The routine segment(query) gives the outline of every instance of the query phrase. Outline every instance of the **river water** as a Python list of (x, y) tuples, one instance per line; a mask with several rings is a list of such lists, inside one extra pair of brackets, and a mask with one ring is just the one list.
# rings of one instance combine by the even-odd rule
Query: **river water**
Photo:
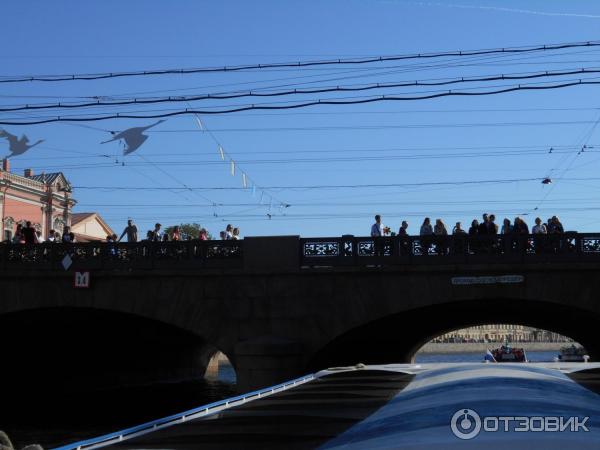
[[(87, 393), (53, 395), (52, 392), (42, 398), (24, 398), (10, 409), (10, 416), (4, 407), (0, 407), (0, 430), (7, 432), (17, 450), (28, 444), (37, 443), (47, 449), (125, 428), (190, 409), (208, 403), (236, 395), (235, 384), (235, 372), (230, 365), (221, 365), (217, 379), (213, 380), (200, 380), (192, 382), (169, 383), (131, 388), (113, 389)], [(417, 354), (416, 363), (445, 362), (481, 362), (484, 355), (477, 353), (455, 353), (453, 354)], [(557, 352), (527, 352), (528, 359), (533, 362), (543, 362), (552, 361)]]

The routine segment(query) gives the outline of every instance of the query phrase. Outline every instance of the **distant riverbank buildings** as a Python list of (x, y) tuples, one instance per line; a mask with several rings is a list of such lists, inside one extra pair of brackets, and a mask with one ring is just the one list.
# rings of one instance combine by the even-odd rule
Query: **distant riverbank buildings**
[(72, 196), (70, 183), (61, 172), (35, 175), (31, 169), (26, 169), (21, 176), (10, 172), (10, 160), (4, 158), (0, 172), (0, 234), (2, 241), (11, 240), (14, 235), (17, 224), (29, 222), (46, 237), (51, 229), (62, 233), (63, 227), (71, 225), (72, 209), (76, 203)]
[(502, 342), (506, 339), (509, 342), (573, 342), (568, 337), (546, 330), (519, 325), (501, 324), (491, 324), (471, 327), (458, 330), (440, 336), (431, 342)]

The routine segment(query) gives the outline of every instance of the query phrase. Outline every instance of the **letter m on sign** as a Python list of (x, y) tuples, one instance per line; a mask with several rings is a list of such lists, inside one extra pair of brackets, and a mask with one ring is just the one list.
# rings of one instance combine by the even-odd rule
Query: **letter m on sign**
[(89, 288), (90, 282), (90, 273), (88, 272), (75, 272), (74, 279), (74, 287), (77, 288)]

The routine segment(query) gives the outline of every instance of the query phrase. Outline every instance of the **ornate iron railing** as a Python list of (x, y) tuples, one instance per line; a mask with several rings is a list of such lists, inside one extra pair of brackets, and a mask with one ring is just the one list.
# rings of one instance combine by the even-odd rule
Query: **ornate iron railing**
[[(299, 246), (300, 267), (366, 266), (434, 264), (483, 263), (505, 262), (510, 263), (523, 262), (600, 261), (600, 233), (566, 233), (549, 235), (436, 236), (385, 237), (377, 238), (348, 236), (325, 238), (301, 238), (289, 245)], [(71, 270), (120, 269), (164, 269), (224, 268), (237, 269), (244, 268), (244, 240), (234, 241), (192, 241), (168, 242), (54, 244), (50, 243), (30, 245), (0, 244), (0, 269), (32, 269), (63, 270), (66, 263)], [(269, 238), (265, 237), (263, 245), (269, 246)], [(252, 257), (269, 258), (259, 254)]]
[(307, 266), (378, 265), (483, 262), (553, 261), (594, 259), (600, 261), (600, 234), (588, 233), (566, 233), (546, 235), (501, 235), (479, 236), (458, 235), (450, 236), (414, 236), (402, 237), (398, 236), (377, 238), (348, 236), (329, 238), (309, 238), (301, 239), (301, 265)]
[(7, 269), (12, 268), (60, 269), (71, 268), (76, 270), (132, 268), (143, 269), (213, 267), (241, 268), (243, 264), (243, 241), (199, 241), (159, 242), (117, 243), (48, 243), (29, 245), (0, 243), (0, 267)]

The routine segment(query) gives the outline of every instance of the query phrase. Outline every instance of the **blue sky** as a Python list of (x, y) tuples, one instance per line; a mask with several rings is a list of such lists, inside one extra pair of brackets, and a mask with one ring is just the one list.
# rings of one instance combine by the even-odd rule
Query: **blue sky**
[[(239, 165), (234, 178), (227, 163), (221, 162), (215, 141), (189, 116), (173, 117), (151, 130), (148, 141), (136, 153), (122, 158), (119, 143), (99, 144), (111, 136), (107, 131), (146, 125), (155, 120), (114, 120), (75, 126), (63, 123), (3, 127), (9, 132), (46, 142), (11, 161), (15, 172), (32, 166), (36, 173), (62, 170), (73, 185), (79, 212), (98, 211), (118, 233), (131, 216), (144, 231), (157, 221), (165, 225), (198, 221), (215, 235), (229, 222), (241, 228), (243, 235), (299, 234), (305, 236), (367, 235), (374, 214), (381, 213), (385, 224), (396, 230), (405, 218), (415, 234), (424, 216), (444, 219), (449, 228), (460, 219), (464, 226), (484, 212), (495, 213), (499, 220), (523, 214), (530, 226), (536, 216), (559, 215), (568, 230), (593, 231), (600, 225), (598, 191), (600, 180), (595, 180), (600, 162), (600, 131), (592, 128), (600, 116), (597, 85), (551, 91), (519, 92), (500, 96), (456, 97), (414, 102), (384, 102), (365, 105), (316, 107), (282, 112), (254, 112), (202, 117), (202, 121)], [(191, 1), (33, 1), (4, 3), (0, 76), (84, 73), (229, 65), (491, 48), (595, 40), (600, 22), (600, 3), (588, 1), (322, 1), (236, 1), (204, 2)], [(365, 70), (358, 66), (145, 77), (51, 83), (0, 84), (1, 106), (73, 100), (77, 97), (199, 94), (282, 85), (297, 87), (419, 80), (600, 66), (600, 48), (588, 48), (526, 55), (378, 63)], [(251, 189), (187, 191), (168, 189), (187, 187), (242, 188), (240, 168), (259, 186), (276, 187), (253, 194)], [(420, 186), (319, 189), (281, 189), (287, 187), (366, 184), (416, 184)], [(531, 179), (537, 180), (506, 183), (447, 185), (421, 185), (432, 182)], [(181, 108), (182, 104), (144, 107), (102, 108), (101, 112)], [(227, 102), (203, 102), (204, 106), (287, 100), (238, 99)], [(2, 119), (44, 115), (48, 112), (0, 113)], [(409, 87), (385, 90), (387, 95), (419, 92)], [(140, 190), (93, 189), (89, 187), (136, 187)], [(539, 183), (542, 177), (554, 178), (552, 186)], [(6, 142), (1, 142), (0, 155), (8, 154)], [(597, 146), (578, 155), (581, 145)], [(319, 97), (367, 95), (354, 93)]]

